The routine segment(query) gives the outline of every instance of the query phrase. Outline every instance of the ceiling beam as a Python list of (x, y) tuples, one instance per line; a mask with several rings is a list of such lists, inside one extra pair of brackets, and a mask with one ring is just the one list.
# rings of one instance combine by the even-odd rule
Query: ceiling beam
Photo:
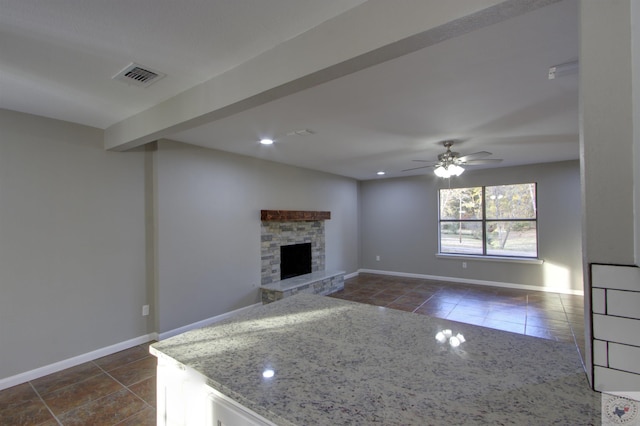
[(370, 0), (213, 78), (105, 129), (105, 149), (119, 151), (131, 149), (184, 130), (211, 122), (409, 53), (558, 1), (554, 0), (458, 0), (454, 2), (438, 0), (406, 0), (402, 2), (390, 2), (386, 0)]

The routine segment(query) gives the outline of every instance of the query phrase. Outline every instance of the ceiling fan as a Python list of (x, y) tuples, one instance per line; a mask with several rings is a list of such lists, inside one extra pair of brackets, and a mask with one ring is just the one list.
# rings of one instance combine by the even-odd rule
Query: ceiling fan
[(430, 164), (423, 166), (406, 169), (402, 171), (408, 171), (431, 167), (435, 167), (434, 173), (440, 177), (445, 177), (458, 176), (464, 172), (463, 165), (474, 165), (499, 163), (503, 159), (490, 159), (484, 158), (493, 155), (489, 152), (483, 151), (462, 156), (457, 152), (450, 151), (454, 141), (449, 140), (443, 142), (446, 152), (438, 155), (438, 161), (420, 160), (414, 160), (412, 161), (430, 163)]

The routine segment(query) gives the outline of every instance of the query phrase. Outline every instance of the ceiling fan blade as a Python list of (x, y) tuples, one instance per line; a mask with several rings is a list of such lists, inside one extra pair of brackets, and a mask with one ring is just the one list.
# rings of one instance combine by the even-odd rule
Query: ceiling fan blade
[(457, 158), (457, 161), (464, 163), (468, 162), (470, 160), (478, 159), (486, 157), (492, 155), (490, 152), (483, 151), (470, 154), (460, 157)]
[(431, 166), (421, 166), (419, 167), (411, 168), (403, 170), (401, 171), (404, 172), (414, 170), (426, 168), (433, 167)]
[(476, 160), (471, 160), (464, 163), (466, 165), (471, 165), (490, 164), (494, 164), (499, 163), (504, 160), (500, 159), (480, 159)]
[(429, 160), (419, 160), (415, 159), (411, 161), (417, 162), (421, 162), (435, 164), (439, 163), (437, 161)]

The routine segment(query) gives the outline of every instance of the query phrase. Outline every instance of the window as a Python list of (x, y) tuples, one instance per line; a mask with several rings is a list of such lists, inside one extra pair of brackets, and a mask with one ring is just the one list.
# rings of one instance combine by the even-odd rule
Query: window
[(532, 183), (521, 184), (451, 189), (440, 189), (439, 194), (439, 245), (441, 254), (477, 255), (484, 256), (517, 257), (537, 258), (537, 225), (536, 184)]

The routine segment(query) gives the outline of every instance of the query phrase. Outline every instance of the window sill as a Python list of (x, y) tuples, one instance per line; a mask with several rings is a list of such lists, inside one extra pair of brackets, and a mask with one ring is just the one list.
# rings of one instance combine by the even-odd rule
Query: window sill
[(500, 262), (516, 263), (533, 264), (544, 264), (544, 259), (534, 258), (510, 257), (491, 256), (473, 255), (451, 254), (437, 253), (435, 257), (442, 259), (454, 259), (475, 260), (479, 261)]

